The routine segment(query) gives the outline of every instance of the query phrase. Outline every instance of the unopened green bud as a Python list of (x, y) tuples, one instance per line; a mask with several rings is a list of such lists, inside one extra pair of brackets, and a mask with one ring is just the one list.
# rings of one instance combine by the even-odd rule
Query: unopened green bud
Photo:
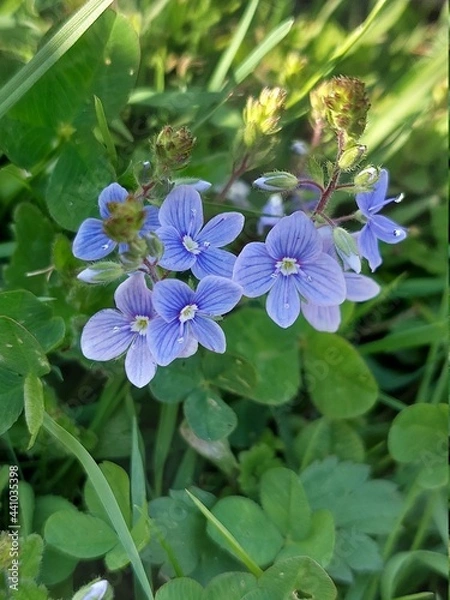
[(380, 175), (380, 169), (372, 166), (366, 168), (359, 173), (354, 177), (354, 183), (357, 188), (362, 191), (371, 189), (378, 180)]
[(93, 264), (79, 273), (77, 277), (80, 280), (86, 283), (95, 284), (104, 284), (112, 282), (123, 276), (125, 272), (122, 265), (111, 261), (102, 261)]
[(162, 242), (154, 232), (149, 232), (142, 238), (145, 240), (147, 252), (145, 253), (155, 259), (160, 259), (164, 252), (164, 245)]
[(119, 243), (128, 242), (134, 239), (143, 226), (145, 219), (145, 212), (141, 201), (137, 200), (130, 195), (124, 202), (108, 202), (108, 207), (110, 215), (103, 223), (103, 229), (105, 234), (111, 239)]
[(175, 128), (166, 125), (157, 136), (154, 144), (154, 148), (156, 159), (159, 165), (165, 169), (170, 170), (175, 170), (180, 169), (186, 166), (190, 160), (195, 140), (189, 129), (185, 127)]
[(265, 191), (278, 192), (288, 191), (296, 189), (298, 185), (298, 180), (296, 176), (288, 172), (278, 171), (264, 174), (253, 182), (253, 185)]
[(357, 139), (361, 136), (366, 126), (368, 112), (370, 105), (364, 83), (358, 79), (340, 76), (324, 82), (311, 93), (312, 114), (314, 121), (323, 123), (327, 122), (333, 130), (343, 132), (348, 138)]
[(245, 127), (244, 128), (243, 139), (246, 146), (250, 148), (260, 141), (263, 136), (269, 136), (278, 132), (281, 128), (279, 123), (286, 97), (286, 92), (280, 88), (264, 88), (261, 93), (258, 99), (249, 96), (243, 115)]
[(346, 170), (350, 170), (356, 166), (360, 162), (366, 151), (366, 146), (362, 145), (356, 145), (348, 148), (343, 152), (338, 161), (338, 165), (340, 169)]
[(361, 270), (361, 262), (356, 242), (352, 235), (344, 229), (340, 227), (333, 228), (333, 240), (335, 245), (336, 251), (345, 265), (349, 267), (358, 274)]

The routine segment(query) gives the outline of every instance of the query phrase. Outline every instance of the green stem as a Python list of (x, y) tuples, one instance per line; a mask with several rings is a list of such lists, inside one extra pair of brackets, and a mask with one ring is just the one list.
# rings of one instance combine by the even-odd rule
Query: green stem
[(161, 406), (160, 418), (157, 430), (154, 453), (154, 497), (158, 497), (162, 494), (164, 466), (170, 449), (176, 425), (178, 413), (178, 404), (170, 404), (162, 403)]
[(429, 524), (433, 514), (434, 504), (434, 498), (431, 494), (427, 499), (425, 508), (422, 515), (418, 526), (416, 530), (414, 538), (411, 545), (411, 551), (414, 551), (420, 548), (424, 539), (426, 535)]
[(89, 479), (93, 485), (102, 504), (109, 517), (121, 543), (128, 556), (137, 577), (148, 600), (154, 600), (150, 584), (137, 549), (113, 492), (100, 468), (89, 453), (76, 438), (54, 421), (49, 415), (45, 412), (43, 426), (47, 433), (60, 443), (71, 454), (79, 461)]

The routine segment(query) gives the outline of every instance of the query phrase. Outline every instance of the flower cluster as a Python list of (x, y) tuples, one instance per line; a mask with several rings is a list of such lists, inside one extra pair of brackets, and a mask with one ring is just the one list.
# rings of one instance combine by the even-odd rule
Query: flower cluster
[[(81, 337), (81, 350), (88, 359), (106, 361), (125, 355), (125, 369), (128, 379), (139, 388), (151, 382), (158, 366), (166, 366), (176, 359), (193, 355), (200, 345), (213, 352), (224, 353), (226, 349), (225, 335), (217, 321), (236, 306), (242, 297), (253, 298), (267, 295), (265, 303), (268, 316), (282, 328), (290, 327), (301, 314), (310, 325), (319, 331), (336, 332), (340, 325), (343, 301), (362, 302), (375, 297), (380, 291), (379, 285), (361, 272), (361, 259), (366, 259), (373, 272), (382, 262), (378, 241), (395, 244), (406, 238), (406, 230), (379, 212), (385, 205), (402, 200), (402, 196), (386, 199), (389, 172), (368, 167), (354, 178), (353, 188), (357, 207), (353, 214), (333, 220), (325, 211), (329, 198), (336, 189), (342, 167), (337, 159), (335, 169), (327, 186), (312, 179), (304, 180), (284, 171), (270, 173), (257, 179), (255, 185), (272, 193), (264, 207), (257, 228), (259, 237), (269, 228), (265, 241), (251, 241), (244, 246), (238, 256), (223, 248), (238, 238), (244, 226), (244, 216), (239, 212), (229, 211), (218, 214), (205, 224), (201, 194), (210, 184), (196, 180), (180, 182), (159, 203), (145, 205), (145, 193), (132, 194), (115, 182), (101, 192), (98, 201), (101, 219), (89, 218), (82, 223), (73, 243), (73, 252), (76, 257), (93, 262), (78, 275), (81, 281), (99, 283), (125, 277), (116, 290), (114, 298), (116, 307), (103, 309), (88, 320)], [(298, 200), (300, 186), (315, 190), (316, 200), (285, 206), (283, 195), (289, 193)], [(362, 229), (350, 233), (340, 223), (352, 219), (362, 224)], [(112, 253), (118, 249), (118, 262), (99, 260)], [(188, 273), (184, 281), (174, 277), (178, 273)]]

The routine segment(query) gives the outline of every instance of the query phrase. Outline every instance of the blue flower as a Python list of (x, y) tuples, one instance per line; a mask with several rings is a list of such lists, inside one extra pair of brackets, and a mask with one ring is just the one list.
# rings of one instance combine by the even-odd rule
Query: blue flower
[(381, 209), (386, 205), (392, 202), (401, 202), (402, 196), (386, 199), (386, 195), (388, 186), (388, 171), (382, 168), (379, 178), (372, 191), (368, 192), (363, 192), (356, 195), (356, 202), (366, 222), (359, 235), (358, 240), (359, 249), (362, 256), (367, 259), (373, 273), (382, 261), (378, 245), (378, 240), (391, 244), (395, 244), (400, 242), (406, 238), (407, 232), (406, 230), (390, 219), (378, 214)]
[[(98, 199), (99, 210), (101, 219), (89, 218), (83, 221), (75, 238), (73, 244), (73, 253), (75, 257), (84, 260), (97, 260), (103, 258), (108, 255), (119, 245), (119, 250), (124, 253), (128, 248), (128, 244), (119, 242), (113, 239), (106, 232), (105, 227), (107, 227), (108, 221), (112, 216), (111, 209), (123, 204), (130, 195), (125, 188), (116, 183), (112, 183), (101, 192)], [(143, 215), (143, 223), (138, 234), (142, 235), (148, 232), (153, 231), (159, 226), (158, 215), (158, 208), (151, 206), (142, 207)]]
[(303, 212), (297, 212), (292, 215), (281, 219), (268, 234), (265, 243), (253, 242), (244, 247), (236, 261), (232, 279), (242, 286), (244, 295), (253, 298), (269, 292), (266, 303), (266, 309), (271, 319), (281, 327), (286, 328), (293, 324), (301, 311), (301, 299), (322, 306), (331, 306), (340, 304), (345, 300), (346, 288), (343, 274), (338, 262), (322, 251), (322, 241), (312, 221)]
[(86, 358), (101, 361), (107, 361), (118, 357), (127, 351), (125, 362), (125, 368), (128, 379), (137, 387), (143, 387), (154, 377), (156, 370), (156, 363), (148, 343), (148, 331), (149, 325), (156, 315), (152, 302), (152, 292), (147, 288), (143, 273), (136, 273), (117, 287), (114, 297), (117, 309), (103, 309), (90, 318), (84, 328), (81, 338), (81, 350)]
[(229, 212), (217, 215), (203, 227), (203, 211), (201, 198), (197, 191), (190, 186), (180, 186), (173, 189), (165, 199), (159, 211), (159, 218), (161, 226), (156, 233), (164, 245), (164, 253), (158, 264), (164, 268), (174, 271), (184, 271), (190, 269), (199, 280), (208, 275), (215, 275), (231, 278), (235, 256), (229, 252), (219, 249), (223, 246), (233, 241), (242, 230), (244, 223), (244, 218), (241, 214), (234, 212)]
[(213, 352), (224, 353), (226, 348), (225, 335), (215, 319), (231, 310), (238, 302), (242, 294), (240, 286), (225, 278), (214, 276), (208, 276), (200, 281), (195, 292), (185, 283), (175, 279), (161, 281), (155, 284), (153, 292), (153, 304), (159, 316), (151, 321), (149, 327), (149, 342), (151, 351), (157, 363), (163, 366), (167, 365), (180, 355), (180, 351), (184, 351), (186, 346), (194, 340)]
[[(306, 320), (318, 331), (334, 332), (338, 330), (341, 322), (341, 311), (339, 305), (329, 306), (319, 306), (311, 302), (302, 304), (302, 313)], [(373, 298), (379, 294), (380, 287), (375, 281), (368, 277), (354, 272), (344, 271), (344, 276), (346, 288), (346, 300), (357, 302), (365, 301)], [(337, 250), (333, 240), (333, 233), (330, 227), (325, 226), (318, 229), (318, 232), (322, 239), (323, 243), (323, 250), (333, 258), (337, 259)]]

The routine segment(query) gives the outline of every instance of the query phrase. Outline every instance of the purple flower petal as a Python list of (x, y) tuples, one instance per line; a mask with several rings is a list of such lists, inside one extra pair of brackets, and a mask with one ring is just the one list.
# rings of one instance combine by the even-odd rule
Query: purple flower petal
[(292, 258), (296, 258), (302, 261), (308, 261), (312, 260), (322, 252), (322, 244), (316, 229), (312, 222), (303, 212), (297, 211), (291, 215), (280, 220), (267, 235), (266, 242), (267, 252), (274, 258), (280, 260), (286, 257)]
[(173, 227), (182, 235), (189, 235), (194, 238), (200, 230), (203, 224), (203, 211), (201, 198), (198, 192), (190, 186), (183, 185), (175, 188), (171, 191), (164, 201), (159, 211), (159, 221), (163, 227)]
[(97, 260), (103, 258), (112, 252), (117, 245), (114, 241), (107, 237), (103, 230), (103, 224), (101, 220), (92, 218), (87, 218), (81, 225), (78, 232), (74, 238), (72, 250), (75, 257), (84, 260)]
[(300, 298), (295, 286), (294, 278), (290, 276), (286, 276), (279, 274), (275, 283), (268, 295), (266, 303), (266, 310), (271, 319), (281, 327), (286, 328), (293, 324), (299, 316), (300, 310)]
[(119, 356), (124, 353), (130, 344), (135, 333), (131, 331), (129, 320), (117, 310), (113, 309), (105, 309), (100, 311), (90, 318), (83, 330), (81, 337), (81, 350), (86, 358), (101, 361), (106, 361)]
[(137, 387), (141, 388), (148, 384), (154, 376), (156, 372), (156, 364), (148, 346), (148, 342), (145, 335), (137, 335), (135, 337), (126, 355), (125, 364), (125, 371), (130, 382)]
[(339, 305), (345, 300), (346, 292), (345, 282), (342, 270), (338, 263), (327, 254), (323, 254), (313, 262), (302, 265), (301, 272), (293, 277), (298, 291), (308, 301), (321, 306), (326, 306)]
[(370, 226), (370, 223), (367, 223), (360, 232), (358, 238), (358, 245), (361, 256), (365, 257), (368, 261), (373, 273), (382, 262), (380, 252), (378, 246), (378, 240), (376, 236), (373, 232)]
[(233, 270), (236, 259), (235, 255), (227, 251), (210, 246), (197, 255), (195, 261), (191, 267), (192, 272), (199, 280), (209, 275), (215, 275), (226, 278), (231, 278), (233, 274)]
[(200, 311), (209, 315), (214, 316), (222, 315), (232, 310), (239, 301), (242, 295), (242, 288), (235, 283), (222, 277), (206, 276), (199, 284), (196, 292), (194, 296), (194, 301)]
[(337, 331), (340, 325), (341, 319), (341, 314), (339, 306), (320, 306), (310, 303), (302, 303), (302, 313), (304, 317), (316, 330), (333, 333)]
[(150, 321), (147, 332), (147, 337), (150, 350), (157, 364), (162, 366), (166, 366), (179, 356), (186, 347), (187, 341), (184, 335), (185, 327), (181, 328), (179, 320), (168, 322), (158, 317)]
[(181, 311), (185, 306), (195, 303), (194, 298), (194, 293), (185, 282), (173, 279), (161, 281), (156, 283), (153, 290), (153, 306), (156, 311), (165, 321), (170, 322), (175, 320), (179, 323), (178, 319)]
[(384, 242), (391, 244), (396, 244), (402, 241), (406, 238), (407, 234), (406, 230), (390, 219), (381, 215), (375, 215), (371, 218), (370, 227), (376, 237)]
[(233, 272), (233, 280), (242, 286), (244, 295), (251, 298), (257, 297), (265, 293), (274, 285), (276, 268), (275, 260), (269, 255), (264, 243), (258, 242), (251, 242), (245, 246), (237, 258), (235, 264)]
[(206, 224), (197, 237), (197, 241), (202, 244), (208, 243), (216, 247), (221, 247), (232, 242), (241, 232), (243, 228), (245, 219), (242, 214), (235, 212), (230, 212), (217, 215)]
[(124, 202), (129, 195), (128, 191), (117, 183), (112, 183), (102, 190), (98, 198), (98, 202), (100, 215), (104, 220), (110, 216), (110, 212), (107, 205), (111, 202)]
[(381, 169), (380, 176), (372, 191), (364, 192), (356, 194), (356, 203), (361, 211), (366, 217), (371, 218), (373, 214), (376, 214), (381, 208), (385, 199), (388, 187), (388, 182), (389, 178), (387, 170)]
[(218, 353), (224, 353), (226, 349), (226, 341), (224, 332), (216, 322), (210, 319), (196, 316), (190, 323), (192, 334), (198, 341), (203, 346), (209, 350)]
[(156, 313), (153, 308), (151, 299), (152, 293), (146, 285), (144, 273), (139, 272), (132, 275), (117, 287), (114, 297), (117, 308), (124, 314), (128, 316), (132, 321), (137, 315), (151, 317)]
[(344, 273), (347, 291), (346, 299), (355, 302), (362, 302), (373, 298), (379, 294), (380, 290), (380, 286), (372, 279), (366, 276), (353, 273)]
[(174, 227), (163, 227), (156, 230), (156, 234), (164, 245), (164, 253), (158, 264), (166, 269), (176, 271), (183, 271), (189, 269), (196, 262), (196, 255), (188, 250), (184, 245), (180, 234)]
[(191, 335), (192, 336), (187, 336), (186, 343), (182, 350), (178, 356), (180, 358), (187, 358), (193, 355), (197, 352), (198, 348), (198, 341)]
[(141, 230), (141, 233), (145, 233), (150, 231), (154, 231), (160, 227), (159, 216), (158, 218), (159, 210), (156, 206), (145, 206), (144, 209), (145, 214), (145, 218), (144, 223)]

